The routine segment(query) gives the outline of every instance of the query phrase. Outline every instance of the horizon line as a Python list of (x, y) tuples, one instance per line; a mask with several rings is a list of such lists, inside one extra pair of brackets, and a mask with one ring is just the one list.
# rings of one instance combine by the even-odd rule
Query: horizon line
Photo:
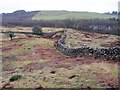
[[(0, 14), (7, 13), (13, 13), (17, 11), (22, 11), (22, 10), (27, 12), (40, 11), (62, 11), (75, 12), (85, 12), (98, 13), (112, 13), (113, 11), (100, 12), (87, 11), (83, 11), (73, 10), (30, 10), (18, 9), (20, 10), (16, 10), (9, 12), (4, 12), (0, 13)], [(119, 12), (118, 10), (117, 12)], [(115, 9), (115, 11), (116, 11), (116, 10)]]

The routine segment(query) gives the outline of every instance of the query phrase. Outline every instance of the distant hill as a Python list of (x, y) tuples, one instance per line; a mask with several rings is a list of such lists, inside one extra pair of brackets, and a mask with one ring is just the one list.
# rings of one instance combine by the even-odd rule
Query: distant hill
[(98, 18), (102, 19), (113, 18), (117, 18), (117, 15), (111, 15), (98, 13), (92, 12), (83, 12), (67, 11), (64, 10), (60, 11), (35, 11), (27, 12), (23, 10), (19, 10), (17, 11), (16, 11), (12, 13), (3, 13), (2, 16), (2, 20), (5, 21), (15, 21), (24, 20), (22, 21), (27, 20), (57, 20), (72, 19), (91, 19)]
[(118, 35), (118, 20), (120, 19), (116, 19), (114, 18), (118, 18), (117, 15), (96, 13), (94, 12), (83, 12), (63, 11), (65, 10), (59, 11), (33, 11), (27, 12), (23, 10), (19, 10), (12, 13), (3, 13), (2, 16), (2, 26), (12, 27), (17, 26), (30, 27), (39, 26), (39, 25), (43, 27), (57, 27), (62, 28), (64, 27), (71, 28), (79, 30), (89, 31), (94, 32), (114, 34)]
[(91, 19), (98, 18), (102, 19), (113, 18), (117, 18), (117, 15), (112, 15), (104, 14), (93, 12), (80, 12), (70, 11), (66, 11), (62, 10), (64, 11), (41, 11), (37, 13), (37, 14), (32, 17), (33, 20), (57, 20), (72, 19)]
[(17, 20), (15, 21), (24, 20), (28, 20), (33, 19), (31, 18), (39, 12), (40, 11), (35, 11), (27, 12), (24, 10), (19, 10), (17, 11), (16, 11), (12, 13), (2, 13), (2, 21), (12, 21)]

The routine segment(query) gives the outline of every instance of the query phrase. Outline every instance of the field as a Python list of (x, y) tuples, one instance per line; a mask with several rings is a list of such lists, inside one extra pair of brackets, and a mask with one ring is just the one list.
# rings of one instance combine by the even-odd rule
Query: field
[[(68, 56), (66, 56), (60, 52), (54, 47), (54, 43), (57, 39), (52, 37), (50, 38), (45, 38), (38, 36), (32, 35), (16, 34), (16, 37), (11, 40), (3, 34), (1, 36), (3, 37), (2, 40), (1, 48), (2, 52), (2, 75), (3, 79), (1, 84), (3, 85), (6, 83), (10, 83), (10, 85), (15, 88), (117, 88), (118, 86), (118, 71), (119, 73), (118, 66), (118, 62), (111, 61), (107, 61), (103, 59), (95, 59), (92, 57), (78, 57), (72, 58)], [(69, 45), (69, 41), (71, 44), (72, 42), (74, 47), (78, 47), (79, 46), (78, 41), (78, 40), (83, 43), (86, 42), (81, 41), (81, 38), (86, 39), (86, 38), (87, 37), (83, 38), (87, 32), (83, 32), (75, 31), (70, 29), (67, 33), (68, 37), (67, 36), (66, 44)], [(99, 41), (96, 41), (97, 39), (95, 41), (99, 43), (102, 39), (102, 42), (107, 43), (111, 41), (112, 39), (111, 43), (116, 41), (118, 37), (117, 36), (109, 35), (108, 36), (95, 33), (91, 36), (95, 36), (99, 37), (102, 36), (105, 38), (99, 38)], [(32, 29), (29, 27), (16, 27), (14, 28), (10, 28), (10, 30), (17, 31), (31, 32)], [(52, 32), (62, 30), (61, 28), (43, 28), (44, 33), (45, 32)], [(11, 77), (19, 74), (23, 76), (19, 79), (13, 82), (9, 82), (10, 77)], [(3, 31), (8, 30), (9, 30), (9, 28), (3, 27)], [(92, 42), (91, 40), (91, 45), (94, 46), (95, 45), (94, 40)], [(78, 43), (74, 46), (74, 45), (73, 41)], [(76, 37), (75, 34), (79, 34), (79, 37)], [(100, 44), (95, 46), (100, 46), (101, 42)], [(86, 41), (87, 43), (90, 40)], [(106, 40), (107, 38), (108, 42)]]
[(32, 17), (33, 20), (57, 20), (72, 19), (88, 19), (101, 18), (104, 19), (111, 18), (115, 17), (113, 18), (117, 18), (117, 16), (115, 15), (111, 15), (103, 14), (92, 12), (77, 12), (63, 11), (41, 11), (37, 13), (35, 13), (37, 14)]
[(105, 48), (103, 47), (107, 48), (112, 47), (119, 45), (119, 43), (120, 37), (116, 35), (104, 34), (93, 33), (81, 31), (77, 31), (73, 29), (69, 29), (66, 33), (67, 36), (65, 40), (65, 44), (70, 47), (74, 47), (77, 48), (78, 46), (78, 48), (83, 46), (86, 45), (87, 45), (93, 48)]

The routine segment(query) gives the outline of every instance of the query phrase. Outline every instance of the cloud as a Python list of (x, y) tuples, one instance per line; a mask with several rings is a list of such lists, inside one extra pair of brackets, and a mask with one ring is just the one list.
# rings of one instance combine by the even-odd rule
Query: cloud
[(118, 10), (118, 1), (120, 0), (0, 0), (1, 1), (0, 6), (0, 13), (5, 12), (12, 12), (16, 10), (25, 10), (29, 11), (34, 10), (62, 10), (77, 11), (83, 11), (98, 12), (106, 12), (116, 10)]

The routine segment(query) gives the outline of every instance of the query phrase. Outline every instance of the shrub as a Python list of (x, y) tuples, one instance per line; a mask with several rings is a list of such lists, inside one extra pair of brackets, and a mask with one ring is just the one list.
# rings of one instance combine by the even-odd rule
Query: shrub
[(15, 38), (14, 32), (10, 31), (6, 31), (5, 34), (6, 36), (11, 38), (11, 41), (14, 36)]
[(32, 28), (33, 33), (37, 35), (42, 35), (43, 34), (42, 31), (42, 27), (40, 26), (36, 26)]
[(15, 75), (13, 76), (8, 80), (11, 82), (15, 81), (21, 78), (23, 76), (19, 75)]
[(10, 37), (11, 34), (13, 38), (14, 36), (15, 38), (14, 32), (10, 31), (6, 31), (5, 34), (7, 37)]

